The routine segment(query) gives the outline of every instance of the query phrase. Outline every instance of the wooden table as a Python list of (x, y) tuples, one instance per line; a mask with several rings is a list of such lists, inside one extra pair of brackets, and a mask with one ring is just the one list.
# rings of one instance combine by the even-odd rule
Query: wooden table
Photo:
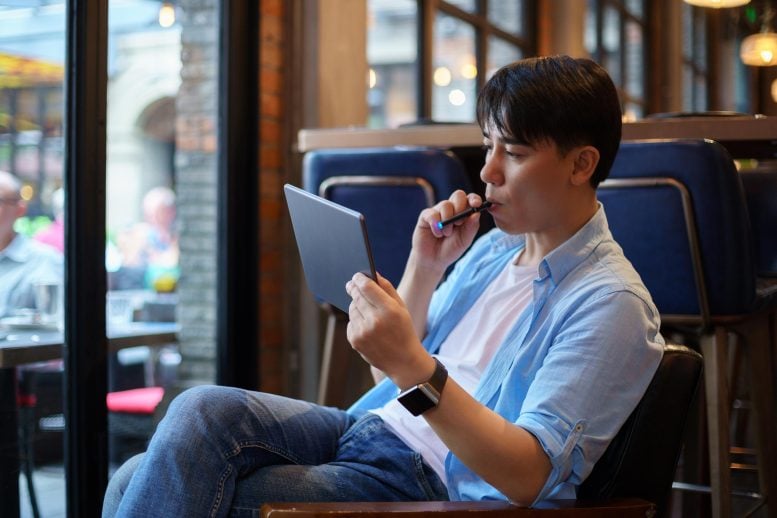
[[(724, 145), (735, 158), (777, 159), (777, 117), (753, 116), (742, 116), (706, 117), (701, 116), (658, 119), (647, 119), (623, 124), (623, 140), (694, 138), (705, 138), (717, 141)], [(478, 147), (482, 145), (482, 130), (475, 124), (436, 124), (387, 129), (349, 128), (303, 129), (298, 133), (297, 150), (303, 153), (312, 150), (357, 147), (420, 146), (452, 148)]]
[[(0, 342), (0, 493), (2, 497), (0, 505), (0, 516), (18, 516), (20, 511), (18, 479), (19, 475), (18, 412), (16, 397), (17, 386), (16, 371), (17, 366), (62, 358), (64, 343), (63, 335), (60, 331), (35, 330), (11, 331)], [(109, 351), (114, 352), (124, 348), (143, 345), (150, 346), (159, 346), (177, 342), (178, 323), (156, 323), (132, 322), (116, 326), (111, 326), (108, 333), (108, 343)]]

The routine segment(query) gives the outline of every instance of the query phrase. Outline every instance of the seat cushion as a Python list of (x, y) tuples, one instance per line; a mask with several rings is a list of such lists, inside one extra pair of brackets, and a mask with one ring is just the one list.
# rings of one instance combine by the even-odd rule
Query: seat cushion
[(164, 390), (162, 387), (142, 387), (144, 388), (133, 389), (108, 393), (106, 398), (107, 402), (107, 407), (110, 412), (117, 412), (141, 414), (153, 414), (156, 408), (163, 398)]

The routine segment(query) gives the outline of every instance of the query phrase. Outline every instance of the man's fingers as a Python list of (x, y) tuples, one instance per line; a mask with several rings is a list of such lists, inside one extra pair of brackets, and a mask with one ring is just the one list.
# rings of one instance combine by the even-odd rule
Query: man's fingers
[(378, 273), (378, 281), (377, 279), (378, 284), (390, 297), (399, 302), (403, 303), (402, 299), (390, 281)]

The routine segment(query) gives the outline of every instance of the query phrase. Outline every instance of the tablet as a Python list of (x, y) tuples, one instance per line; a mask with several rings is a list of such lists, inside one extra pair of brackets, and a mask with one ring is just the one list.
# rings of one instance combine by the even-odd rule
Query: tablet
[(351, 298), (345, 290), (345, 285), (356, 272), (361, 272), (373, 279), (377, 278), (368, 239), (365, 218), (359, 212), (352, 210), (286, 183), (284, 190), (294, 233), (308, 287), (315, 296), (347, 313)]

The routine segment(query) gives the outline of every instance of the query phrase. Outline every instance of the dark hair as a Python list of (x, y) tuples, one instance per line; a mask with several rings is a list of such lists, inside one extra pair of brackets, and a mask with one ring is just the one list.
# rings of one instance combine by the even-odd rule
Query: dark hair
[(563, 156), (580, 145), (591, 145), (599, 150), (600, 160), (590, 182), (594, 188), (607, 177), (620, 143), (622, 122), (619, 99), (614, 84), (605, 70), (591, 59), (574, 59), (568, 56), (554, 56), (525, 59), (502, 67), (487, 82), (479, 94), (477, 104), (477, 121), (483, 129), (491, 125), (503, 135), (530, 144), (546, 141), (554, 142)]

